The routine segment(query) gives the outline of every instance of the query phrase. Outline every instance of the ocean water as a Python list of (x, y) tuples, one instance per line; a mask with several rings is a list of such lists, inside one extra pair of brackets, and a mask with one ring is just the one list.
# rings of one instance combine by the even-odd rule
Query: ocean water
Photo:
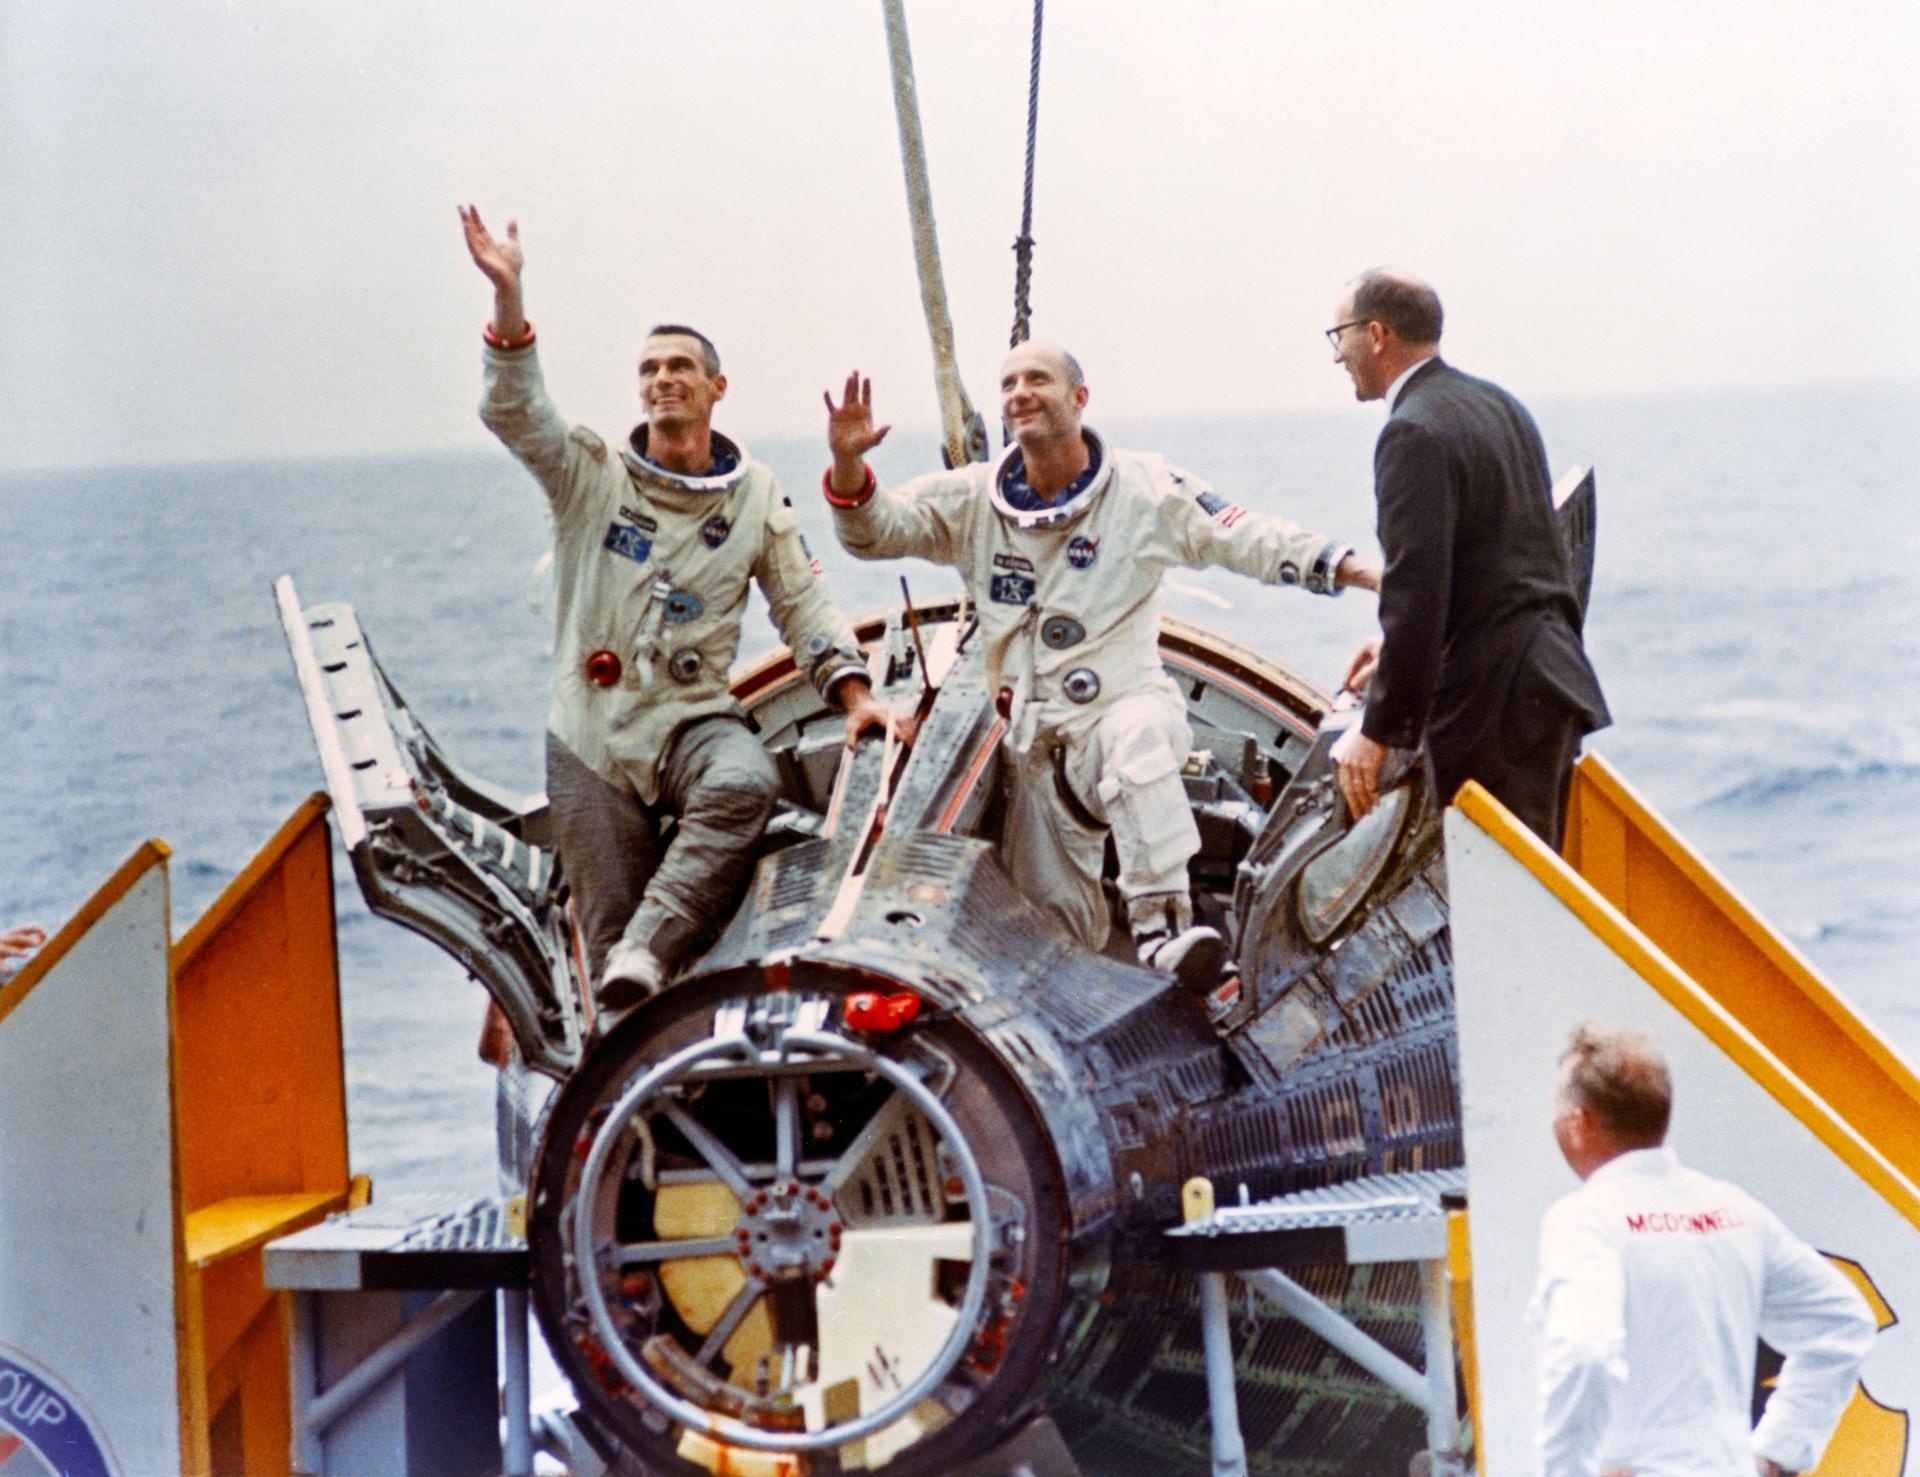
[[(0, 746), (0, 921), (61, 924), (146, 836), (171, 845), (174, 933), (184, 932), (292, 809), (322, 782), (269, 587), (290, 572), (305, 602), (351, 601), (392, 679), (449, 751), (481, 774), (529, 792), (539, 790), (550, 614), (529, 609), (530, 573), (548, 538), (538, 490), (503, 451), (398, 458), (173, 466), (0, 478), (9, 578), (0, 584), (0, 665), (8, 716)], [(1902, 455), (1920, 411), (1920, 386), (1535, 403), (1556, 471), (1577, 460), (1598, 467), (1601, 545), (1587, 640), (1617, 719), (1596, 747), (1912, 1058), (1920, 1045), (1920, 511)], [(492, 1075), (473, 1055), (484, 1005), (481, 989), (436, 948), (366, 913), (343, 855), (336, 857), (353, 1163), (387, 1190), (485, 1190), (493, 1186)], [(1335, 416), (1104, 426), (1115, 444), (1162, 450), (1232, 499), (1371, 546), (1370, 452), (1379, 412), (1360, 407)], [(1259, 648), (1329, 688), (1373, 623), (1367, 596), (1322, 601), (1211, 570), (1172, 576), (1165, 607)], [(843, 607), (854, 613), (897, 601), (900, 566), (856, 564), (837, 548), (816, 491), (823, 450), (816, 440), (752, 443), (789, 489)], [(897, 432), (875, 460), (889, 478), (938, 464), (932, 437)], [(917, 600), (955, 590), (951, 572), (905, 565)], [(772, 644), (771, 626), (750, 614), (747, 651)]]

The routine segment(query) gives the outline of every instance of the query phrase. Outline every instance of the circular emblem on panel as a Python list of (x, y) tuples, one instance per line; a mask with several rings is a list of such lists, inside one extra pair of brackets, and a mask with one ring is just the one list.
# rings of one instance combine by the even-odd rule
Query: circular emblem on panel
[(705, 609), (700, 598), (688, 591), (674, 590), (668, 595), (664, 615), (665, 621), (672, 624), (684, 624), (697, 619)]
[(1063, 650), (1078, 644), (1085, 638), (1085, 628), (1077, 621), (1065, 615), (1055, 615), (1046, 618), (1042, 623), (1040, 633), (1043, 644), (1053, 650)]
[(1091, 568), (1097, 560), (1100, 542), (1076, 534), (1069, 542), (1066, 549), (1066, 556), (1069, 563), (1074, 569), (1083, 570)]
[(700, 532), (703, 541), (709, 549), (718, 549), (728, 538), (732, 526), (724, 515), (716, 514), (702, 526)]
[(1100, 692), (1100, 679), (1092, 669), (1083, 667), (1071, 670), (1063, 680), (1063, 688), (1067, 697), (1076, 704), (1085, 704), (1094, 700)]
[(23, 1477), (115, 1477), (119, 1470), (86, 1411), (68, 1389), (17, 1351), (0, 1344), (0, 1468)]

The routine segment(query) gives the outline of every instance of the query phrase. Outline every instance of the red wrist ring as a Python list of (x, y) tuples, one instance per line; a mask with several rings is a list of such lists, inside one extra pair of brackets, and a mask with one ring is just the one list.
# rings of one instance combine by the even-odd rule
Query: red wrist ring
[(871, 498), (877, 487), (877, 480), (872, 469), (863, 462), (865, 481), (858, 493), (852, 497), (843, 497), (835, 492), (832, 485), (832, 467), (822, 474), (822, 490), (828, 502), (836, 508), (849, 509), (860, 507)]
[(490, 321), (483, 328), (483, 339), (491, 347), (502, 350), (520, 349), (529, 346), (535, 341), (536, 331), (534, 326), (529, 320), (525, 332), (522, 336), (512, 339), (503, 338)]

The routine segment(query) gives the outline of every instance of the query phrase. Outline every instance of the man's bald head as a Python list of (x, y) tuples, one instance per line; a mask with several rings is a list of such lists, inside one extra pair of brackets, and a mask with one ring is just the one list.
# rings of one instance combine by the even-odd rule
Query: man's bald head
[(1061, 345), (1049, 340), (1028, 339), (1013, 347), (1003, 364), (1003, 381), (1018, 359), (1025, 363), (1034, 358), (1049, 363), (1058, 371), (1069, 390), (1077, 389), (1086, 383), (1085, 376), (1077, 359)]
[(1378, 267), (1362, 274), (1350, 284), (1348, 299), (1352, 306), (1348, 317), (1364, 322), (1379, 322), (1410, 346), (1422, 347), (1437, 344), (1442, 334), (1443, 312), (1439, 297), (1430, 284), (1399, 268)]
[(1080, 418), (1090, 394), (1078, 361), (1059, 344), (1041, 340), (1029, 340), (1014, 347), (1004, 359), (1000, 384), (1002, 420), (1012, 439), (1020, 443), (1030, 485), (1044, 498), (1068, 484), (1088, 462)]

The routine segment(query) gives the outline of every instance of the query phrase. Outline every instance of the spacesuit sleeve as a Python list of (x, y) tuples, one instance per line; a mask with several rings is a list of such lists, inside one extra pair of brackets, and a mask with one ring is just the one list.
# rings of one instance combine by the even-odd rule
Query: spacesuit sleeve
[(1334, 576), (1343, 557), (1354, 552), (1351, 545), (1308, 531), (1283, 518), (1256, 512), (1225, 501), (1203, 482), (1182, 471), (1166, 468), (1173, 492), (1160, 503), (1162, 531), (1170, 547), (1171, 562), (1194, 567), (1220, 566), (1273, 585), (1299, 585), (1316, 594), (1338, 594)]
[(484, 351), (485, 388), (479, 414), (483, 422), (541, 484), (557, 517), (565, 514), (587, 469), (605, 462), (608, 451), (602, 439), (584, 427), (570, 428), (546, 393), (535, 347), (501, 350), (488, 345)]
[(1626, 1380), (1624, 1270), (1618, 1251), (1575, 1202), (1565, 1199), (1551, 1208), (1542, 1226), (1538, 1280), (1533, 1309), (1539, 1332), (1537, 1452), (1543, 1477), (1592, 1477), (1598, 1470), (1599, 1450), (1615, 1401)]
[(964, 472), (927, 474), (894, 488), (878, 487), (864, 501), (852, 506), (833, 505), (835, 528), (842, 546), (857, 559), (874, 560), (910, 556), (964, 569), (968, 554), (968, 534), (976, 491), (971, 480)]
[(1858, 1368), (1871, 1348), (1878, 1329), (1863, 1297), (1831, 1263), (1785, 1228), (1771, 1213), (1756, 1204), (1751, 1211), (1761, 1229), (1767, 1252), (1758, 1332), (1767, 1343), (1785, 1355), (1784, 1364), (1752, 1438), (1753, 1450), (1791, 1473), (1815, 1468), (1855, 1388)]
[(766, 538), (753, 572), (768, 603), (772, 620), (796, 661), (823, 697), (830, 696), (833, 686), (847, 676), (865, 676), (867, 670), (852, 629), (828, 596), (826, 582), (806, 548), (793, 509), (777, 488), (772, 491)]

